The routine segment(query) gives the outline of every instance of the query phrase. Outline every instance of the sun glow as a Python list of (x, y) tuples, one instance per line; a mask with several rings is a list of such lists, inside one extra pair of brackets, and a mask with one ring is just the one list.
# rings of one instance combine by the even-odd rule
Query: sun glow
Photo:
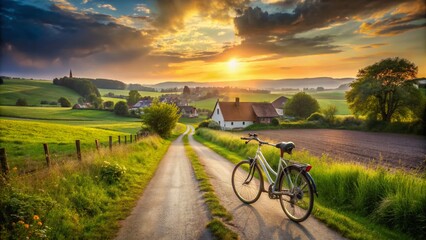
[(234, 58), (228, 61), (228, 66), (229, 70), (233, 72), (237, 70), (238, 64), (238, 60)]

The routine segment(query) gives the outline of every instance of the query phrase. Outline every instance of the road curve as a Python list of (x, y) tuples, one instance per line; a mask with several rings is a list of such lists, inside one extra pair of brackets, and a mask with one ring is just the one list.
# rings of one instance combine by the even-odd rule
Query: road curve
[(269, 199), (266, 193), (263, 193), (258, 201), (251, 205), (243, 204), (236, 196), (233, 191), (231, 183), (231, 176), (234, 165), (222, 157), (203, 145), (195, 141), (190, 134), (190, 143), (198, 155), (208, 174), (211, 182), (222, 204), (231, 212), (234, 217), (233, 222), (242, 240), (243, 239), (342, 239), (344, 238), (311, 216), (305, 221), (299, 224), (293, 222), (286, 217), (278, 201)]
[(172, 143), (168, 151), (162, 160), (153, 178), (148, 185), (142, 196), (138, 201), (130, 216), (122, 222), (122, 226), (116, 238), (117, 240), (148, 239), (212, 239), (211, 233), (205, 228), (208, 221), (208, 213), (201, 193), (198, 187), (198, 183), (193, 172), (190, 162), (186, 156), (181, 136)]

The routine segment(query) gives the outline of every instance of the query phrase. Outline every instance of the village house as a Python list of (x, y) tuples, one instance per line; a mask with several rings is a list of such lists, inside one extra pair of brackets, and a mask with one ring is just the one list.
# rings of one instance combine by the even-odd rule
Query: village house
[(235, 102), (221, 102), (218, 100), (210, 117), (212, 120), (217, 122), (223, 130), (229, 130), (241, 128), (244, 128), (255, 123), (264, 123), (269, 124), (273, 118), (275, 118), (279, 116), (274, 107), (271, 103), (242, 102), (239, 101), (239, 98), (236, 98)]
[(272, 104), (280, 117), (284, 116), (284, 107), (285, 103), (290, 99), (286, 98), (288, 97), (282, 96), (278, 98), (272, 102)]
[(180, 108), (180, 113), (182, 114), (182, 118), (183, 117), (193, 118), (198, 117), (198, 113), (196, 108), (192, 106), (178, 106), (179, 110)]

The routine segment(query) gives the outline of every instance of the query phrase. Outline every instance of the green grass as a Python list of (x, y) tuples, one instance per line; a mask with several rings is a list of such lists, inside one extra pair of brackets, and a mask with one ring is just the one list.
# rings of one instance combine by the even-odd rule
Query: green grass
[(183, 138), (186, 154), (190, 160), (192, 164), (196, 178), (199, 182), (200, 190), (204, 192), (203, 196), (209, 210), (213, 218), (207, 226), (213, 234), (217, 239), (238, 239), (238, 235), (227, 227), (222, 221), (229, 223), (230, 220), (232, 220), (232, 215), (221, 205), (219, 200), (215, 193), (213, 188), (210, 183), (209, 178), (204, 169), (197, 155), (194, 151), (189, 144), (188, 135), (185, 135)]
[(61, 97), (65, 97), (73, 104), (77, 103), (77, 101), (80, 96), (74, 91), (64, 87), (52, 84), (52, 81), (33, 80), (17, 79), (12, 79), (6, 78), (0, 88), (0, 105), (15, 105), (18, 98), (25, 98), (29, 105), (36, 106), (41, 106), (40, 101), (45, 100), (49, 102), (56, 101)]
[(205, 120), (206, 120), (207, 117), (205, 116), (200, 115), (199, 117), (195, 118), (191, 118), (181, 117), (179, 120), (180, 123), (192, 125), (192, 126), (197, 127), (199, 123), (200, 123)]
[[(153, 176), (158, 165), (173, 140), (180, 134), (185, 127), (179, 124), (171, 139), (162, 139), (157, 136), (147, 137), (134, 144), (115, 146), (111, 152), (106, 148), (102, 148), (100, 152), (94, 152), (88, 153), (82, 162), (74, 161), (66, 161), (60, 165), (54, 165), (51, 169), (40, 170), (31, 174), (19, 175), (17, 171), (11, 170), (7, 180), (0, 178), (0, 239), (24, 239), (31, 234), (30, 239), (40, 239), (35, 234), (42, 234), (49, 239), (113, 239), (120, 228), (119, 222), (128, 216), (145, 188)], [(115, 172), (104, 172), (107, 168), (106, 161), (110, 163), (109, 166), (118, 166), (125, 171), (122, 176), (111, 182), (105, 180)], [(26, 228), (18, 222), (19, 220), (31, 225)], [(39, 216), (39, 220), (34, 220), (34, 215)], [(41, 226), (37, 225), (38, 221), (42, 222)]]
[[(100, 88), (98, 89), (101, 95), (102, 96), (103, 96), (111, 92), (112, 93), (115, 95), (119, 96), (120, 95), (129, 96), (129, 94), (130, 90), (126, 90), (110, 89), (104, 89)], [(147, 96), (154, 97), (158, 97), (166, 93), (156, 92), (154, 92), (138, 91), (139, 93), (142, 97)], [(104, 97), (101, 98), (104, 99)]]
[[(311, 173), (316, 181), (318, 190), (320, 196), (316, 200), (313, 214), (332, 228), (336, 229), (346, 237), (353, 239), (406, 239), (410, 236), (415, 239), (424, 239), (426, 222), (426, 181), (424, 177), (401, 171), (390, 171), (372, 166), (368, 167), (349, 163), (336, 162), (324, 155), (322, 158), (313, 157), (308, 152), (294, 153), (292, 159), (297, 161), (310, 163), (313, 167)], [(246, 145), (237, 136), (227, 133), (205, 129), (198, 129), (196, 138), (223, 156), (231, 159), (233, 163), (248, 156), (254, 156), (257, 146), (253, 144)], [(275, 148), (263, 147), (263, 153), (275, 170), (279, 154)]]

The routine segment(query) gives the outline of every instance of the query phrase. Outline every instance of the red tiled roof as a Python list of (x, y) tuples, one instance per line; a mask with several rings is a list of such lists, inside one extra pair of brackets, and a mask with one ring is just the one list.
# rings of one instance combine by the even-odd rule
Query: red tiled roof
[(288, 98), (284, 96), (282, 96), (278, 98), (272, 102), (272, 104), (275, 108), (282, 109), (285, 102), (286, 103), (288, 100)]
[(271, 103), (265, 103), (243, 102), (238, 103), (234, 102), (218, 102), (221, 111), (225, 121), (256, 121), (257, 117), (277, 117), (279, 116), (274, 108)]
[(252, 107), (256, 116), (259, 117), (268, 118), (279, 117), (279, 116), (274, 107), (271, 103), (253, 103)]

